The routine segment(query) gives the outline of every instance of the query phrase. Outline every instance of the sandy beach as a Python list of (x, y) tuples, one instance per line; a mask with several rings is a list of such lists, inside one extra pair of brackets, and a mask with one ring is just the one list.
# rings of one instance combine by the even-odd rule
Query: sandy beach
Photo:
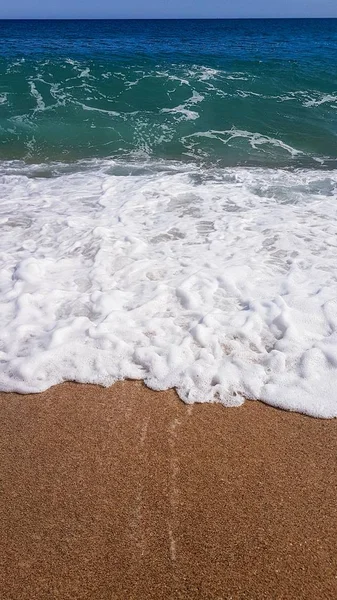
[(173, 391), (159, 393), (148, 390), (141, 382), (121, 382), (108, 389), (88, 385), (64, 384), (39, 395), (0, 394), (1, 515), (0, 520), (1, 558), (0, 581), (1, 598), (8, 600), (200, 599), (205, 600), (332, 599), (337, 597), (337, 421), (315, 419), (275, 409), (257, 402), (247, 402), (240, 408), (225, 409), (219, 405), (184, 405)]

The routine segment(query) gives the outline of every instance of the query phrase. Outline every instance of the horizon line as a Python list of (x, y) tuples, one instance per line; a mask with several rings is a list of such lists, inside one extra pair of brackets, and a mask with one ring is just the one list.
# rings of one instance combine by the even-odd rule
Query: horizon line
[(148, 21), (154, 21), (201, 20), (324, 20), (337, 20), (337, 15), (335, 16), (270, 16), (262, 17), (264, 16), (216, 17), (46, 17), (0, 17), (0, 21), (43, 21), (47, 20), (58, 21), (137, 21), (141, 20)]

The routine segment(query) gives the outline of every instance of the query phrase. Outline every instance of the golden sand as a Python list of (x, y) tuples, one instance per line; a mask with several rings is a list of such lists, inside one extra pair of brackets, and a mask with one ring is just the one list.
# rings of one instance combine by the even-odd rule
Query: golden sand
[(147, 390), (141, 382), (121, 382), (108, 389), (86, 385), (64, 384), (39, 395), (0, 394), (0, 467), (1, 485), (0, 538), (0, 595), (3, 600), (164, 600), (168, 599), (233, 600), (335, 600), (337, 596), (337, 420), (324, 421), (277, 410), (257, 402), (246, 402), (243, 407), (226, 409), (218, 405), (184, 405), (173, 391), (159, 393)]

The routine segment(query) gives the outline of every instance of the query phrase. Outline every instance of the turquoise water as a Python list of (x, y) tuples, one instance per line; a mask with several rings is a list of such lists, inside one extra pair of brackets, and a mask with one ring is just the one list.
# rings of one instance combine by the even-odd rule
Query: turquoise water
[(19, 159), (32, 162), (130, 156), (180, 160), (193, 160), (229, 166), (241, 165), (297, 167), (335, 166), (337, 159), (337, 20), (268, 20), (233, 21), (0, 21), (0, 158), (4, 160)]

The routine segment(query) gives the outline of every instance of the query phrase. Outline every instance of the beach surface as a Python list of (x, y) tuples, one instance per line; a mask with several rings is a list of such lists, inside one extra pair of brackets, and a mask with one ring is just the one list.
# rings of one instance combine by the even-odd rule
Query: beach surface
[(0, 444), (1, 484), (0, 537), (1, 541), (0, 594), (4, 600), (200, 599), (205, 600), (332, 599), (337, 597), (337, 421), (315, 419), (275, 409), (257, 402), (246, 402), (242, 407), (226, 409), (219, 405), (184, 405), (173, 392), (152, 392), (139, 382), (125, 381), (106, 389), (91, 385), (63, 384), (38, 395), (0, 394)]

